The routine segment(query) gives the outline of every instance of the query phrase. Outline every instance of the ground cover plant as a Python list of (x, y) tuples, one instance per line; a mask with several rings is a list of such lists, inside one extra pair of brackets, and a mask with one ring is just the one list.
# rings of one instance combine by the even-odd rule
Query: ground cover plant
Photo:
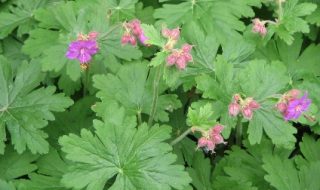
[(60, 190), (75, 189), (98, 190), (193, 190), (320, 190), (320, 110), (320, 1), (315, 0), (76, 0), (0, 0), (0, 190)]

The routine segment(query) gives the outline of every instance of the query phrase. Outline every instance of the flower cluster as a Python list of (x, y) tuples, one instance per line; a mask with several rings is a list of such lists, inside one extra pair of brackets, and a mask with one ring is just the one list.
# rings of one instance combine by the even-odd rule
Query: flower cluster
[(134, 46), (137, 44), (137, 39), (144, 45), (146, 45), (146, 41), (149, 39), (145, 36), (143, 29), (141, 28), (141, 24), (140, 20), (136, 19), (134, 19), (129, 22), (125, 22), (123, 25), (125, 31), (121, 39), (121, 43), (124, 45), (126, 44), (130, 44)]
[(254, 33), (258, 33), (262, 36), (265, 36), (267, 34), (267, 30), (265, 24), (268, 22), (264, 21), (259, 20), (261, 19), (256, 18), (252, 20), (253, 24), (252, 31)]
[(204, 148), (205, 150), (214, 152), (214, 150), (217, 144), (225, 143), (223, 138), (221, 134), (222, 130), (223, 130), (223, 126), (221, 125), (216, 125), (207, 131), (202, 131), (202, 137), (198, 139), (198, 148)]
[(186, 66), (189, 61), (190, 63), (193, 59), (191, 53), (192, 46), (188, 44), (184, 44), (181, 49), (176, 49), (172, 50), (172, 53), (167, 57), (166, 61), (169, 66), (173, 65), (177, 65), (175, 66), (180, 69), (185, 69)]
[(77, 40), (70, 43), (69, 46), (66, 56), (69, 59), (76, 59), (80, 61), (80, 64), (82, 68), (87, 68), (88, 64), (91, 60), (93, 55), (97, 53), (99, 49), (98, 44), (96, 40), (98, 33), (96, 32), (91, 32), (87, 35), (80, 33), (77, 38)]
[(182, 45), (181, 49), (174, 49), (174, 47), (178, 41), (180, 37), (180, 32), (179, 28), (176, 28), (171, 30), (167, 28), (166, 28), (162, 30), (162, 35), (169, 40), (167, 42), (165, 45), (163, 49), (170, 52), (170, 54), (166, 59), (167, 65), (171, 66), (175, 64), (178, 69), (185, 69), (187, 65), (188, 62), (192, 62), (193, 59), (191, 54), (192, 46), (192, 45), (186, 43)]
[(249, 120), (251, 120), (253, 116), (254, 111), (260, 108), (260, 104), (257, 102), (251, 97), (249, 97), (243, 100), (240, 95), (241, 94), (235, 94), (232, 99), (232, 101), (229, 105), (229, 115), (234, 117), (241, 113), (243, 117)]
[(301, 97), (302, 92), (296, 89), (292, 89), (283, 95), (280, 99), (276, 105), (276, 109), (277, 108), (279, 112), (281, 112), (283, 116), (286, 121), (298, 119), (305, 111), (307, 111), (311, 104), (311, 100), (309, 98), (308, 100), (308, 95), (309, 94), (305, 93)]

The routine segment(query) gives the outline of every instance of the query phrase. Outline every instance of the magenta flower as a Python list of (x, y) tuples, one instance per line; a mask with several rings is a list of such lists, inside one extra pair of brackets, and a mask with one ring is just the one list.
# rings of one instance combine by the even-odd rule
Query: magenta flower
[(306, 93), (300, 98), (294, 99), (288, 102), (287, 108), (286, 109), (284, 113), (284, 117), (287, 121), (289, 120), (298, 119), (301, 115), (303, 112), (307, 111), (311, 104), (311, 100), (307, 98), (308, 94)]
[(81, 64), (89, 63), (88, 62), (92, 60), (92, 55), (96, 54), (98, 51), (99, 50), (97, 42), (93, 40), (86, 40), (88, 41), (83, 40), (79, 40), (70, 43), (66, 56), (69, 59), (75, 59), (79, 60)]

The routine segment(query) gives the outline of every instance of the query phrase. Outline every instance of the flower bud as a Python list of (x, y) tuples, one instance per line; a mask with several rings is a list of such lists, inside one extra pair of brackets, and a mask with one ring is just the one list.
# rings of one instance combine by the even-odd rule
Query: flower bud
[(265, 23), (265, 21), (260, 21), (260, 19), (256, 18), (253, 21), (253, 25), (252, 32), (257, 33), (258, 33), (262, 36), (265, 36), (267, 34), (267, 30), (265, 26), (266, 21)]
[(288, 97), (289, 95), (289, 100), (294, 99), (300, 98), (299, 97), (299, 96), (301, 93), (301, 91), (297, 89), (293, 89), (288, 92), (287, 93)]
[(204, 137), (202, 137), (198, 139), (198, 146), (197, 144), (198, 148), (204, 147), (208, 146), (207, 145), (208, 140)]
[(176, 61), (176, 66), (180, 69), (185, 69), (186, 65), (186, 59), (185, 61), (184, 57), (178, 57)]
[(215, 143), (209, 140), (207, 140), (207, 143), (206, 148), (210, 151), (214, 151), (215, 147)]
[(219, 125), (215, 125), (212, 129), (212, 132), (216, 134), (220, 134), (224, 128), (222, 125), (218, 124)]
[(182, 47), (183, 52), (186, 53), (190, 53), (191, 49), (192, 49), (192, 45), (188, 44), (184, 44)]
[(96, 40), (97, 37), (99, 33), (97, 32), (93, 32), (95, 31), (91, 32), (88, 34), (89, 41), (90, 40)]
[(234, 94), (233, 99), (235, 102), (239, 102), (241, 99), (241, 98), (240, 94)]
[(121, 39), (121, 43), (122, 45), (126, 44), (130, 42), (130, 35), (128, 34), (124, 34)]
[(168, 28), (164, 28), (164, 30), (163, 28), (161, 32), (163, 36), (163, 37), (168, 38), (169, 38), (170, 34), (171, 34), (171, 32)]
[(132, 44), (131, 45), (135, 46), (137, 43), (136, 38), (134, 36), (130, 36), (130, 40), (128, 41)]
[(282, 113), (284, 113), (286, 111), (287, 107), (287, 106), (284, 102), (280, 102), (276, 104), (276, 106), (277, 110), (281, 112)]
[(174, 40), (178, 40), (178, 39), (180, 36), (180, 32), (179, 28), (174, 28), (176, 29), (171, 30), (170, 38)]
[(170, 54), (166, 59), (167, 64), (170, 65), (174, 65), (175, 64), (177, 59), (175, 55), (174, 54)]
[(253, 112), (251, 108), (248, 106), (246, 108), (245, 106), (242, 110), (242, 113), (243, 117), (249, 120), (251, 120), (253, 116)]
[(233, 116), (237, 116), (239, 114), (240, 110), (240, 105), (237, 103), (232, 103), (230, 104), (229, 105), (229, 115)]
[(256, 102), (256, 101), (252, 99), (249, 103), (249, 107), (253, 110), (259, 109), (260, 108), (260, 104)]

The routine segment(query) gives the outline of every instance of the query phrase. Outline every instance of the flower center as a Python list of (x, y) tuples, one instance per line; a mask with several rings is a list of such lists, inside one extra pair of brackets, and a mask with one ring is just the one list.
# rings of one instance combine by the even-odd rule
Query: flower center
[(302, 111), (302, 107), (303, 106), (299, 105), (295, 107), (295, 111), (297, 112), (301, 112)]
[(80, 51), (80, 53), (82, 56), (85, 52), (85, 48), (81, 48)]

